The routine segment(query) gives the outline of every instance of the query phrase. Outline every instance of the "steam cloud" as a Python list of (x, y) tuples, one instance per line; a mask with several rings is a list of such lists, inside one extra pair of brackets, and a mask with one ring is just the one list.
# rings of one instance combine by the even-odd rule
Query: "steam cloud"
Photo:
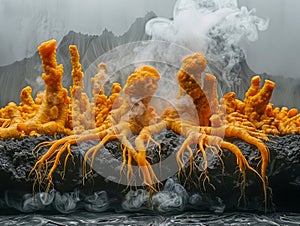
[[(90, 194), (87, 194), (83, 191), (76, 189), (71, 192), (61, 193), (58, 191), (54, 190), (49, 193), (42, 192), (33, 194), (31, 193), (27, 193), (23, 194), (19, 192), (9, 191), (5, 191), (4, 198), (0, 197), (0, 206), (2, 209), (7, 208), (15, 209), (23, 213), (31, 213), (37, 211), (54, 211), (66, 214), (72, 213), (76, 211), (83, 210), (100, 213), (110, 210), (115, 210), (119, 212), (130, 211), (156, 211), (160, 213), (165, 213), (180, 212), (191, 209), (202, 210), (208, 210), (217, 213), (223, 213), (225, 206), (220, 198), (215, 198), (211, 197), (207, 194), (191, 193), (187, 192), (185, 188), (174, 177), (167, 180), (162, 190), (153, 195), (152, 200), (151, 201), (149, 192), (143, 189), (131, 190), (126, 194), (124, 200), (118, 200), (114, 194), (111, 198), (106, 191), (96, 191)], [(122, 206), (118, 206), (120, 202)]]
[(255, 15), (256, 9), (249, 10), (245, 7), (238, 8), (237, 0), (177, 0), (173, 12), (173, 19), (159, 18), (155, 18), (149, 21), (146, 25), (145, 32), (155, 40), (163, 40), (176, 43), (186, 47), (196, 52), (202, 52), (205, 56), (221, 74), (222, 79), (229, 87), (241, 80), (238, 77), (240, 71), (239, 64), (245, 57), (244, 51), (239, 46), (243, 40), (256, 41), (258, 37), (258, 31), (262, 31), (268, 29), (268, 20), (260, 18)]
[(88, 195), (82, 193), (78, 190), (71, 192), (67, 192), (62, 194), (59, 192), (54, 190), (49, 193), (42, 192), (34, 194), (30, 193), (22, 194), (14, 192), (6, 191), (4, 195), (5, 197), (4, 201), (0, 199), (0, 207), (8, 207), (13, 208), (19, 211), (24, 213), (28, 213), (40, 210), (54, 210), (64, 214), (71, 213), (79, 209), (83, 209), (92, 212), (103, 212), (107, 210), (109, 206), (109, 202), (107, 194), (105, 191), (97, 191), (92, 194)]

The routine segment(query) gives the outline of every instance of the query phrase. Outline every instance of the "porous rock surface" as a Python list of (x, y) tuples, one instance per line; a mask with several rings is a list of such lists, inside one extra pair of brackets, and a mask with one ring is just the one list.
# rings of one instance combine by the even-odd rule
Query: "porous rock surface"
[[(182, 185), (187, 193), (191, 196), (199, 193), (202, 200), (219, 200), (222, 205), (226, 206), (226, 210), (264, 211), (264, 202), (262, 184), (258, 176), (251, 172), (247, 171), (247, 180), (243, 198), (240, 188), (241, 177), (237, 167), (234, 155), (224, 149), (222, 155), (223, 164), (214, 152), (207, 150), (209, 163), (207, 167), (211, 185), (207, 182), (203, 183), (203, 179), (197, 180), (201, 172), (201, 167), (195, 168), (195, 172), (186, 180), (185, 174), (181, 174), (178, 183)], [(106, 176), (101, 170), (120, 172), (120, 164), (122, 160), (122, 154), (119, 140), (109, 142), (106, 146), (99, 150), (95, 161), (99, 168), (83, 182), (82, 177), (82, 161), (84, 152), (95, 145), (98, 141), (92, 141), (72, 146), (73, 162), (71, 157), (68, 161), (65, 177), (62, 179), (63, 164), (60, 164), (53, 177), (55, 190), (62, 193), (72, 192), (77, 189), (86, 194), (98, 191), (105, 191), (109, 196), (119, 200), (123, 200), (128, 189), (125, 185), (116, 183), (116, 178)], [(265, 142), (269, 148), (271, 157), (268, 168), (268, 180), (269, 184), (268, 195), (268, 211), (300, 211), (297, 200), (300, 195), (300, 135), (292, 134), (284, 136), (270, 137), (270, 140)], [(35, 156), (32, 151), (38, 143), (55, 139), (44, 135), (39, 137), (28, 137), (18, 140), (14, 139), (10, 140), (0, 141), (0, 176), (1, 180), (0, 189), (0, 199), (5, 200), (5, 194), (25, 194), (43, 190), (44, 186), (33, 186), (34, 175), (29, 176), (30, 171), (34, 165), (38, 156), (48, 149), (41, 149)], [(155, 135), (154, 139), (159, 141), (161, 146), (160, 156), (158, 152), (158, 147), (154, 144), (150, 144), (148, 148), (148, 156), (151, 155), (151, 160), (154, 164), (175, 154), (185, 139), (171, 131), (164, 130), (161, 134)], [(259, 169), (259, 153), (257, 148), (238, 139), (230, 139), (229, 141), (237, 145), (242, 151), (251, 165)], [(201, 166), (201, 156), (194, 164)], [(167, 171), (171, 168), (164, 165), (161, 170)], [(185, 171), (189, 173), (189, 166), (187, 162)], [(141, 188), (136, 186), (133, 190)]]

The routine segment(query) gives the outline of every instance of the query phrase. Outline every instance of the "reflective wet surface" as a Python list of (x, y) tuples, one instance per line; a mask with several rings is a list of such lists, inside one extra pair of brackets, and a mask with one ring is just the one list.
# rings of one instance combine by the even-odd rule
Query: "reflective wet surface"
[(110, 212), (98, 213), (78, 212), (70, 215), (52, 215), (30, 214), (10, 215), (0, 216), (0, 225), (45, 225), (49, 226), (60, 225), (257, 225), (255, 226), (264, 225), (300, 225), (300, 213), (275, 213), (263, 215), (251, 213), (241, 213), (237, 212), (231, 213), (216, 214), (197, 212), (187, 212), (176, 215), (154, 215), (143, 213), (120, 213)]

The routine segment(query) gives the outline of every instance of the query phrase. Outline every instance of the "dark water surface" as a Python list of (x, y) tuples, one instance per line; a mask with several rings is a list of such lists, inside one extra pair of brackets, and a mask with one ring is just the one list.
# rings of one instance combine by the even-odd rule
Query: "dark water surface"
[(155, 215), (140, 213), (117, 213), (113, 212), (97, 213), (79, 212), (68, 215), (64, 215), (60, 214), (56, 215), (26, 214), (12, 215), (0, 216), (0, 225), (44, 225), (48, 226), (63, 225), (254, 225), (258, 226), (263, 225), (300, 225), (300, 213), (275, 213), (264, 215), (249, 213), (241, 213), (237, 212), (233, 213), (213, 214), (209, 213), (187, 212), (176, 215)]

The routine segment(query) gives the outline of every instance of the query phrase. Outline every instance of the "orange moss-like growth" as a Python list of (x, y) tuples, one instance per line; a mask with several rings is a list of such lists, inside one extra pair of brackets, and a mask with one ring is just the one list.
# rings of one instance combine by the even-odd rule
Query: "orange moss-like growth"
[(32, 88), (29, 86), (28, 86), (23, 89), (22, 90), (20, 95), (21, 101), (21, 102), (18, 108), (21, 113), (22, 117), (23, 120), (25, 121), (30, 119), (34, 117), (36, 114), (40, 106), (40, 104), (38, 104), (33, 100), (32, 95)]
[[(54, 39), (42, 44), (39, 48), (44, 70), (42, 77), (46, 85), (45, 93), (40, 94), (33, 100), (30, 87), (24, 88), (21, 93), (21, 102), (18, 106), (14, 103), (10, 103), (0, 110), (0, 139), (19, 138), (23, 136), (42, 134), (53, 135), (60, 133), (68, 135), (58, 140), (40, 143), (36, 148), (49, 147), (47, 151), (40, 156), (30, 173), (35, 175), (35, 181), (41, 184), (46, 183), (46, 192), (53, 186), (52, 177), (64, 153), (64, 172), (66, 168), (66, 163), (71, 154), (71, 146), (77, 143), (92, 140), (99, 140), (98, 144), (86, 151), (83, 161), (83, 176), (84, 180), (92, 171), (95, 158), (99, 150), (110, 140), (119, 139), (122, 144), (121, 148), (123, 159), (121, 170), (127, 169), (127, 175), (128, 185), (132, 182), (134, 175), (132, 164), (136, 164), (140, 170), (144, 184), (152, 191), (156, 189), (155, 183), (159, 182), (147, 157), (147, 146), (151, 141), (159, 146), (159, 142), (153, 139), (152, 135), (166, 128), (182, 135), (186, 138), (176, 154), (176, 160), (179, 167), (178, 177), (185, 176), (185, 182), (192, 178), (192, 173), (197, 169), (202, 169), (198, 184), (202, 182), (204, 189), (207, 184), (213, 187), (208, 176), (208, 165), (207, 150), (213, 151), (222, 162), (222, 153), (227, 150), (235, 156), (237, 166), (242, 175), (241, 188), (243, 194), (246, 183), (246, 175), (249, 170), (257, 175), (262, 182), (264, 192), (265, 204), (267, 199), (267, 168), (269, 160), (269, 151), (263, 141), (268, 139), (267, 135), (273, 135), (293, 133), (300, 133), (300, 115), (297, 109), (276, 108), (269, 102), (275, 86), (274, 82), (266, 80), (262, 88), (260, 86), (260, 76), (252, 77), (251, 85), (246, 93), (243, 101), (237, 99), (235, 92), (229, 92), (219, 99), (218, 94), (216, 77), (206, 72), (201, 85), (201, 78), (206, 66), (206, 61), (203, 55), (197, 53), (183, 59), (181, 67), (177, 74), (179, 88), (175, 105), (166, 107), (159, 117), (150, 102), (158, 86), (160, 75), (155, 68), (148, 66), (143, 66), (137, 69), (129, 76), (123, 89), (118, 83), (113, 83), (111, 96), (105, 94), (104, 85), (107, 72), (106, 64), (102, 63), (98, 64), (98, 73), (91, 80), (93, 88), (91, 101), (84, 92), (84, 74), (81, 67), (79, 54), (76, 46), (70, 46), (73, 84), (70, 88), (70, 98), (66, 89), (62, 87), (63, 66), (56, 63), (56, 43)], [(236, 137), (248, 143), (257, 147), (261, 159), (259, 171), (256, 166), (251, 166), (239, 147), (225, 140), (226, 137)], [(191, 104), (183, 106), (181, 98), (191, 98)], [(185, 152), (188, 153), (189, 172), (186, 172)], [(202, 165), (198, 167), (198, 158), (202, 158)], [(135, 138), (133, 143), (128, 140), (133, 134)], [(190, 147), (196, 143), (196, 151)], [(123, 90), (123, 97), (119, 94)]]
[(96, 128), (100, 127), (106, 119), (110, 112), (113, 108), (116, 109), (120, 107), (122, 103), (122, 99), (121, 98), (120, 93), (122, 89), (119, 83), (113, 83), (111, 89), (111, 93), (110, 97), (105, 95), (104, 85), (106, 77), (107, 69), (106, 65), (104, 63), (100, 63), (98, 66), (98, 72), (92, 79), (91, 77), (91, 81), (94, 87), (93, 90), (93, 97), (95, 116), (95, 124)]
[[(153, 108), (148, 105), (156, 89), (159, 78), (158, 72), (153, 68), (146, 66), (135, 71), (128, 79), (124, 89), (124, 100), (118, 94), (120, 89), (117, 84), (116, 99), (121, 104), (117, 104), (116, 109), (112, 109), (112, 104), (104, 94), (103, 82), (107, 68), (102, 64), (99, 65), (98, 72), (93, 81), (94, 87), (93, 93), (96, 106), (102, 106), (103, 115), (99, 109), (95, 108), (96, 116), (100, 118), (95, 129), (88, 130), (79, 135), (73, 135), (56, 141), (43, 143), (39, 146), (50, 146), (49, 150), (39, 159), (32, 171), (36, 171), (37, 178), (40, 178), (42, 167), (54, 158), (54, 162), (47, 175), (48, 189), (52, 184), (52, 175), (58, 164), (61, 155), (65, 152), (69, 153), (66, 158), (65, 162), (71, 151), (70, 146), (75, 143), (94, 139), (102, 139), (98, 144), (86, 152), (83, 162), (84, 179), (88, 174), (87, 165), (90, 160), (91, 171), (97, 151), (110, 140), (119, 138), (123, 145), (123, 162), (122, 169), (127, 165), (127, 178), (130, 183), (134, 174), (131, 166), (135, 161), (142, 171), (144, 183), (152, 190), (156, 190), (152, 185), (158, 181), (150, 164), (147, 160), (145, 143), (152, 141), (160, 145), (150, 136), (166, 127), (186, 137), (185, 141), (177, 154), (177, 161), (180, 169), (180, 173), (184, 173), (188, 179), (191, 175), (196, 158), (201, 154), (203, 159), (203, 185), (207, 182), (211, 184), (207, 173), (207, 165), (206, 148), (210, 149), (218, 155), (222, 154), (222, 149), (226, 149), (232, 152), (236, 157), (238, 166), (242, 174), (242, 190), (244, 190), (247, 169), (257, 174), (262, 181), (266, 199), (266, 169), (269, 157), (268, 149), (261, 140), (266, 138), (248, 119), (243, 110), (246, 104), (241, 101), (236, 100), (234, 94), (227, 94), (221, 104), (218, 101), (216, 81), (215, 77), (209, 74), (205, 75), (203, 89), (201, 85), (201, 74), (205, 68), (206, 64), (205, 58), (199, 53), (184, 59), (182, 67), (179, 71), (177, 76), (180, 87), (178, 99), (187, 94), (191, 97), (198, 115), (198, 120), (192, 119), (182, 120), (176, 108), (168, 107), (159, 118)], [(238, 147), (223, 140), (223, 137), (233, 137), (238, 137), (251, 144), (256, 145), (261, 154), (262, 160), (261, 173), (259, 174), (248, 162)], [(183, 158), (185, 150), (189, 150), (190, 160), (190, 172), (185, 174)], [(135, 147), (131, 144), (127, 138), (131, 133), (136, 134)], [(195, 154), (190, 147), (191, 144), (197, 144), (199, 148)], [(256, 92), (256, 99), (265, 92)], [(82, 91), (84, 85), (79, 85), (78, 89)], [(243, 115), (242, 123), (238, 120)], [(228, 110), (228, 116), (224, 110)], [(240, 112), (237, 116), (236, 111)]]
[(70, 87), (71, 101), (70, 110), (71, 112), (70, 117), (70, 127), (71, 125), (75, 134), (84, 132), (86, 130), (94, 127), (94, 121), (95, 123), (94, 117), (93, 106), (92, 106), (87, 95), (84, 91), (84, 73), (82, 72), (82, 68), (80, 62), (80, 57), (76, 45), (70, 45), (69, 49), (71, 57), (72, 69), (72, 74), (71, 72), (73, 82), (73, 86)]
[[(197, 159), (201, 153), (203, 160), (203, 176), (199, 177), (203, 179), (203, 186), (207, 181), (211, 186), (207, 171), (207, 164), (206, 149), (210, 149), (221, 158), (222, 149), (226, 149), (233, 153), (236, 157), (238, 166), (242, 175), (242, 181), (241, 186), (243, 191), (245, 186), (247, 169), (258, 175), (262, 182), (266, 199), (267, 186), (266, 169), (269, 158), (268, 148), (259, 138), (264, 138), (264, 134), (254, 129), (246, 127), (240, 127), (236, 124), (228, 124), (223, 106), (219, 106), (218, 99), (215, 76), (208, 74), (205, 75), (205, 83), (202, 89), (200, 82), (196, 82), (194, 73), (200, 81), (202, 73), (206, 65), (201, 54), (195, 54), (184, 59), (181, 68), (178, 73), (178, 82), (181, 88), (179, 98), (183, 95), (184, 91), (191, 97), (195, 105), (195, 108), (198, 113), (199, 119), (198, 124), (195, 124), (195, 120), (181, 117), (181, 115), (186, 113), (191, 106), (184, 108), (168, 107), (162, 115), (162, 121), (144, 128), (140, 134), (136, 139), (136, 147), (139, 153), (145, 149), (143, 144), (151, 138), (151, 134), (160, 132), (165, 127), (187, 138), (179, 150), (176, 159), (180, 169), (179, 174), (183, 173), (187, 179), (192, 175), (196, 157)], [(261, 175), (250, 165), (238, 147), (223, 140), (224, 137), (237, 137), (247, 142), (256, 146), (260, 152), (262, 157)], [(187, 174), (185, 171), (184, 156), (185, 151), (188, 151), (189, 156), (190, 170)], [(198, 150), (194, 153), (190, 146), (192, 144), (197, 144)], [(211, 124), (214, 126), (209, 126)]]
[[(44, 182), (40, 180), (43, 166), (50, 169), (46, 178), (47, 184), (47, 191), (52, 185), (52, 178), (54, 170), (57, 168), (61, 155), (66, 152), (68, 154), (65, 159), (65, 164), (70, 154), (70, 146), (78, 142), (101, 139), (101, 141), (95, 146), (86, 152), (83, 162), (83, 170), (84, 178), (91, 172), (95, 157), (99, 149), (110, 140), (119, 138), (123, 146), (122, 150), (123, 154), (123, 164), (122, 168), (127, 164), (127, 177), (129, 182), (133, 176), (131, 165), (134, 160), (141, 168), (145, 183), (151, 186), (153, 179), (155, 176), (145, 156), (137, 153), (127, 138), (131, 133), (138, 134), (140, 130), (146, 126), (148, 126), (150, 121), (153, 120), (152, 115), (153, 109), (148, 107), (151, 98), (157, 88), (158, 82), (160, 77), (158, 73), (154, 68), (147, 66), (143, 66), (130, 75), (123, 90), (124, 94), (124, 98), (120, 107), (117, 103), (116, 109), (110, 110), (108, 115), (100, 126), (93, 129), (87, 130), (80, 134), (77, 134), (65, 137), (57, 141), (41, 143), (38, 147), (39, 148), (43, 146), (50, 146), (49, 150), (38, 160), (31, 173), (35, 172), (37, 181), (40, 183)], [(113, 85), (114, 93), (117, 94), (119, 90), (118, 85)], [(53, 162), (51, 167), (48, 166), (48, 162)], [(89, 162), (90, 164), (90, 170), (87, 169)], [(100, 96), (104, 94), (99, 93)]]
[(36, 107), (30, 95), (31, 90), (27, 88), (23, 89), (21, 95), (22, 101), (18, 110), (10, 108), (10, 112), (14, 111), (11, 116), (14, 120), (19, 115), (22, 117), (15, 123), (13, 123), (8, 127), (0, 129), (0, 138), (4, 139), (11, 138), (19, 138), (25, 135), (36, 135), (41, 134), (54, 135), (57, 133), (68, 134), (72, 133), (70, 129), (65, 127), (68, 117), (68, 109), (69, 99), (66, 89), (62, 87), (62, 83), (63, 65), (57, 65), (56, 58), (56, 40), (51, 40), (44, 43), (39, 47), (39, 50), (45, 72), (42, 77), (46, 85), (46, 89), (42, 101), (41, 106)]

